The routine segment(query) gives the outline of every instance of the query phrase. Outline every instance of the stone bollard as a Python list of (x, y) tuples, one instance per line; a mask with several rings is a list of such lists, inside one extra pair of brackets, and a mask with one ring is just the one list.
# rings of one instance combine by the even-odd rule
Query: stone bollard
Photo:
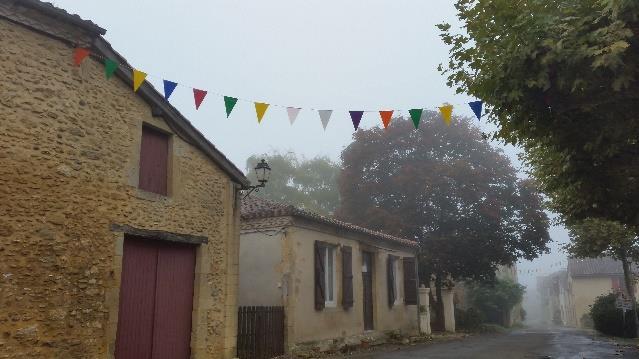
[(454, 298), (454, 292), (452, 288), (450, 289), (442, 289), (443, 315), (444, 313), (444, 327), (445, 331), (455, 333), (455, 321)]
[(419, 324), (420, 334), (425, 335), (431, 335), (430, 315), (430, 311), (429, 298), (430, 288), (427, 288), (422, 284), (419, 289)]

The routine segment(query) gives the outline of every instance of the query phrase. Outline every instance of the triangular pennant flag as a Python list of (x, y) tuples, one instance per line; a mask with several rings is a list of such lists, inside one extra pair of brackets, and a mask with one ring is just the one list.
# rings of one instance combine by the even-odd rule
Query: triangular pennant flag
[(325, 130), (330, 120), (333, 110), (318, 110), (319, 115), (324, 129)]
[(73, 57), (74, 63), (76, 66), (80, 66), (80, 65), (85, 58), (90, 54), (90, 50), (89, 50), (85, 48), (76, 48), (74, 51)]
[(207, 94), (207, 91), (202, 90), (193, 88), (193, 90), (196, 109), (196, 110), (199, 109), (200, 106), (204, 99)]
[(261, 123), (262, 118), (263, 118), (265, 113), (269, 106), (270, 105), (266, 103), (254, 102), (258, 123)]
[(107, 79), (110, 79), (118, 67), (118, 63), (108, 58), (105, 58), (104, 62), (105, 70), (105, 75)]
[(446, 105), (439, 107), (440, 112), (444, 121), (446, 125), (450, 126), (452, 118), (453, 105)]
[(133, 88), (134, 92), (136, 92), (142, 84), (146, 78), (147, 74), (141, 71), (133, 69)]
[(239, 99), (231, 97), (225, 96), (224, 95), (224, 100), (227, 117), (227, 119), (230, 115), (232, 111), (238, 100)]
[(481, 120), (481, 118), (483, 103), (482, 101), (475, 101), (468, 103), (468, 104), (478, 119)]
[(384, 127), (385, 128), (387, 128), (392, 118), (392, 116), (394, 111), (390, 110), (391, 111), (379, 111)]
[(355, 130), (357, 130), (363, 116), (364, 111), (349, 111), (352, 122)]
[(411, 118), (413, 122), (416, 129), (420, 126), (419, 125), (421, 118), (423, 110), (424, 109), (410, 109), (409, 112)]
[(164, 86), (164, 96), (167, 101), (178, 84), (177, 83), (167, 80), (163, 80)]
[(287, 110), (288, 115), (291, 126), (294, 123), (301, 109), (300, 108), (288, 107)]

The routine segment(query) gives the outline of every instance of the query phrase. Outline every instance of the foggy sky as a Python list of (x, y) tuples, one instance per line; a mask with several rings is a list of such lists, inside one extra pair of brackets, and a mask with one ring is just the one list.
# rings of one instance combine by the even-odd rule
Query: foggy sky
[[(366, 0), (297, 0), (245, 1), (239, 0), (193, 0), (189, 1), (149, 0), (122, 1), (54, 0), (54, 4), (108, 29), (105, 38), (135, 67), (150, 74), (148, 79), (161, 91), (163, 79), (210, 91), (199, 110), (194, 109), (192, 89), (178, 85), (170, 101), (210, 140), (242, 170), (248, 156), (273, 150), (291, 150), (307, 156), (326, 155), (337, 160), (343, 148), (350, 142), (353, 130), (347, 110), (403, 109), (420, 108), (434, 109), (445, 102), (456, 104), (454, 114), (473, 115), (464, 103), (473, 100), (447, 87), (445, 79), (436, 69), (438, 64), (447, 61), (447, 47), (440, 41), (435, 24), (443, 22), (456, 23), (455, 10), (451, 0), (410, 1)], [(214, 93), (256, 101), (303, 108), (294, 126), (289, 125), (285, 108), (270, 107), (260, 126), (257, 122), (253, 103), (240, 101), (229, 119), (226, 118), (222, 97)], [(549, 272), (549, 265), (563, 257), (553, 244), (554, 253), (530, 263), (520, 263), (521, 270), (544, 268)], [(335, 109), (327, 130), (323, 131), (317, 112), (306, 109)], [(371, 127), (380, 123), (378, 114), (366, 113), (361, 127)], [(551, 234), (556, 240), (566, 241), (564, 229), (554, 228)], [(534, 285), (533, 275), (521, 273), (520, 282)], [(506, 148), (506, 152), (516, 162), (516, 149)]]

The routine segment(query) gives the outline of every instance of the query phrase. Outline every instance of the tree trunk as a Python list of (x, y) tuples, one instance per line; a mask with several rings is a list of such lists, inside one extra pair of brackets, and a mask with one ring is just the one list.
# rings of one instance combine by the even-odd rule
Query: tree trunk
[(634, 276), (631, 270), (629, 261), (625, 253), (620, 257), (622, 263), (624, 278), (626, 289), (632, 302), (633, 312), (632, 310), (635, 327), (635, 337), (639, 337), (639, 318), (637, 312), (637, 307), (635, 293)]

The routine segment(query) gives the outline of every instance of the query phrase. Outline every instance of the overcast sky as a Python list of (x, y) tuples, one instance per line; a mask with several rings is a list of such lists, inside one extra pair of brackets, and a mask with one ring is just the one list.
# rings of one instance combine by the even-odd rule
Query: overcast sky
[[(131, 65), (149, 74), (148, 79), (160, 90), (163, 78), (188, 87), (178, 85), (170, 101), (202, 132), (242, 170), (249, 155), (277, 149), (294, 151), (308, 156), (327, 155), (337, 160), (343, 148), (350, 142), (353, 130), (347, 110), (368, 110), (391, 109), (406, 111), (411, 108), (435, 108), (445, 102), (456, 104), (455, 113), (472, 116), (472, 112), (463, 104), (471, 100), (446, 86), (445, 79), (436, 69), (438, 64), (447, 61), (447, 47), (440, 41), (435, 24), (443, 22), (456, 23), (452, 0), (348, 0), (273, 0), (269, 1), (229, 0), (145, 0), (125, 1), (53, 0), (55, 5), (93, 21), (107, 30), (106, 37), (117, 51), (126, 57)], [(284, 107), (270, 107), (259, 126), (252, 101), (303, 108), (296, 123), (291, 127)], [(561, 258), (554, 245), (554, 253), (532, 263), (521, 263), (520, 270), (541, 269), (549, 273), (550, 265)], [(215, 93), (241, 98), (230, 118), (226, 118), (222, 97)], [(198, 112), (194, 109), (192, 87), (203, 89), (209, 92)], [(325, 133), (317, 112), (308, 108), (335, 110)], [(363, 128), (378, 125), (380, 121), (377, 113), (366, 113), (362, 121)], [(565, 241), (565, 230), (554, 228), (552, 234), (557, 241)], [(532, 274), (523, 273), (519, 279), (525, 284), (531, 283)], [(517, 150), (506, 148), (507, 153), (515, 160)]]

